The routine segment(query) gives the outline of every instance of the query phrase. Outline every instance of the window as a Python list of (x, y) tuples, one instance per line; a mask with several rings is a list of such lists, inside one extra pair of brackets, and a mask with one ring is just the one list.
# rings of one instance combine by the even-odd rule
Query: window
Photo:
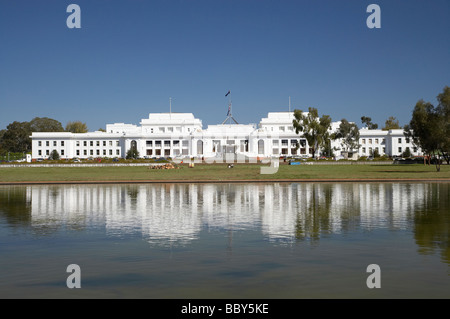
[(106, 150), (103, 150), (103, 156), (106, 156)]
[(402, 139), (400, 138), (398, 138), (398, 143), (402, 143)]
[(90, 146), (93, 146), (93, 141), (90, 141)]
[(362, 139), (362, 144), (366, 144), (366, 139)]
[(279, 140), (273, 140), (273, 146), (278, 146), (279, 144)]
[(409, 138), (405, 138), (405, 141), (406, 143), (410, 143), (410, 139)]
[(372, 139), (369, 139), (368, 143), (371, 144), (372, 144)]
[(49, 156), (49, 150), (46, 150), (46, 155)]
[(375, 144), (379, 144), (379, 139), (377, 137), (375, 140)]
[(76, 141), (76, 146), (79, 147), (80, 145), (80, 141)]
[(116, 146), (120, 146), (120, 142), (118, 141), (116, 141)]
[(366, 148), (364, 146), (362, 149), (362, 153), (366, 153)]
[(42, 146), (42, 142), (40, 141), (38, 141), (38, 146)]
[(173, 127), (168, 127), (168, 132), (173, 132)]
[(76, 150), (76, 155), (79, 156), (80, 154), (80, 150)]
[(109, 153), (109, 155), (112, 156), (113, 155), (112, 152), (113, 152), (110, 148)]
[(285, 127), (283, 126), (279, 126), (279, 130), (283, 132), (285, 131)]
[(96, 150), (96, 155), (99, 156), (100, 154), (100, 150)]
[(46, 146), (49, 146), (49, 141), (46, 141)]
[(92, 157), (93, 153), (93, 150), (90, 150), (90, 154)]
[(116, 155), (119, 156), (120, 154), (120, 150), (116, 150)]
[(62, 148), (61, 152), (61, 156), (64, 156), (64, 150)]
[(173, 140), (173, 146), (179, 146), (179, 142), (181, 141), (177, 140)]
[(401, 153), (402, 151), (402, 147), (398, 147), (398, 152)]
[(170, 147), (170, 142), (171, 141), (168, 140), (164, 141), (164, 147)]
[(152, 147), (153, 143), (151, 140), (147, 140), (146, 142), (146, 146), (148, 147)]
[(83, 141), (83, 146), (87, 147), (85, 146), (87, 146), (87, 141)]
[(162, 141), (159, 140), (155, 141), (155, 147), (161, 147), (161, 142)]
[(42, 150), (38, 150), (38, 155), (41, 156), (42, 154)]
[(163, 127), (159, 127), (159, 132), (160, 132), (164, 133), (165, 132), (165, 128)]
[[(113, 141), (109, 141), (109, 146), (112, 146), (113, 145)], [(112, 155), (112, 154), (111, 153), (111, 155)]]
[(54, 141), (53, 143), (53, 147), (54, 145), (56, 147), (57, 145), (57, 141)]
[(106, 141), (103, 141), (103, 146), (106, 147)]
[(96, 141), (96, 145), (97, 147), (100, 146), (100, 141)]
[(187, 140), (183, 140), (182, 143), (182, 147), (189, 147), (189, 141)]
[(87, 155), (87, 150), (83, 150), (84, 157), (85, 156)]

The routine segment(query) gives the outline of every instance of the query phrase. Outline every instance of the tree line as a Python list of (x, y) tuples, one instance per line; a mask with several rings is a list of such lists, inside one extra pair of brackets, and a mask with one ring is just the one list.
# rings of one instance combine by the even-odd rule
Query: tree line
[[(404, 136), (412, 139), (414, 145), (421, 148), (428, 159), (435, 157), (436, 166), (439, 172), (441, 159), (444, 158), (450, 165), (450, 87), (446, 86), (441, 93), (437, 96), (438, 104), (437, 106), (419, 99), (413, 110), (411, 122), (403, 127)], [(294, 110), (294, 115), (293, 126), (297, 134), (302, 133), (311, 148), (313, 158), (320, 148), (325, 156), (332, 156), (332, 150), (330, 146), (330, 139), (340, 139), (344, 152), (348, 152), (359, 149), (359, 130), (355, 123), (342, 119), (339, 127), (336, 132), (331, 132), (331, 119), (329, 115), (323, 115), (319, 117), (317, 109), (310, 107), (307, 114), (301, 110)], [(391, 116), (386, 121), (382, 130), (402, 129), (397, 119)], [(365, 116), (361, 116), (361, 122), (369, 129), (378, 129), (378, 124), (372, 122), (372, 118)]]
[(21, 122), (15, 121), (7, 126), (6, 129), (0, 130), (0, 154), (4, 154), (9, 152), (14, 153), (31, 152), (31, 137), (32, 132), (61, 132), (84, 133), (88, 132), (88, 128), (86, 124), (80, 121), (71, 121), (66, 124), (65, 129), (59, 121), (46, 117), (36, 117), (29, 121)]

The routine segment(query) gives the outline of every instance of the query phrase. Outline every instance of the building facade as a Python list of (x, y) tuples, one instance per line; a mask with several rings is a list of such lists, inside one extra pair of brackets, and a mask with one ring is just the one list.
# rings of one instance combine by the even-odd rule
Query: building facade
[[(228, 124), (210, 125), (204, 130), (201, 120), (194, 117), (193, 113), (150, 113), (148, 118), (142, 119), (139, 125), (121, 123), (107, 124), (105, 132), (99, 131), (84, 133), (56, 132), (33, 132), (31, 137), (32, 141), (32, 159), (44, 159), (49, 157), (53, 150), (57, 151), (62, 159), (81, 158), (124, 158), (129, 149), (134, 148), (139, 152), (140, 157), (155, 158), (163, 157), (180, 158), (188, 157), (214, 159), (252, 159), (283, 156), (292, 156), (311, 157), (312, 150), (307, 141), (301, 134), (297, 134), (292, 124), (294, 117), (294, 112), (269, 112), (267, 118), (262, 118), (259, 124)], [(380, 155), (395, 156), (400, 156), (408, 147), (413, 156), (422, 154), (403, 134), (403, 130), (369, 130), (364, 128), (360, 130), (359, 149), (354, 150), (355, 155), (362, 156), (372, 156), (376, 150)], [(334, 155), (338, 158), (344, 156), (340, 140), (330, 140)], [(330, 133), (334, 132), (338, 129), (340, 122), (332, 122)]]

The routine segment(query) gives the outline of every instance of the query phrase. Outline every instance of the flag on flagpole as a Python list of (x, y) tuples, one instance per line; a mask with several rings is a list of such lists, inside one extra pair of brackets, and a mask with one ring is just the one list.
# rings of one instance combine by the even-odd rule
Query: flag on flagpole
[(230, 90), (226, 93), (225, 97), (229, 95), (230, 94)]

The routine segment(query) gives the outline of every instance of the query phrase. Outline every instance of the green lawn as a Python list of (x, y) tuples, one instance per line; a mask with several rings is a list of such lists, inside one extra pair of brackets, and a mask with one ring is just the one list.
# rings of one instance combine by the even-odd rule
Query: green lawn
[(227, 168), (227, 164), (196, 164), (194, 168), (190, 168), (186, 165), (182, 165), (180, 169), (163, 170), (149, 169), (145, 166), (141, 167), (33, 167), (0, 168), (0, 182), (34, 182), (57, 181), (145, 181), (153, 180), (158, 181), (168, 180), (199, 181), (270, 180), (279, 179), (283, 180), (300, 179), (318, 180), (323, 179), (387, 179), (391, 180), (400, 179), (424, 180), (431, 179), (443, 179), (450, 180), (450, 165), (441, 165), (441, 171), (437, 172), (434, 165), (426, 166), (422, 164), (382, 165), (294, 165), (290, 166), (281, 164), (277, 173), (273, 174), (260, 174), (260, 167), (264, 166), (268, 167), (268, 164), (237, 164), (232, 168)]

